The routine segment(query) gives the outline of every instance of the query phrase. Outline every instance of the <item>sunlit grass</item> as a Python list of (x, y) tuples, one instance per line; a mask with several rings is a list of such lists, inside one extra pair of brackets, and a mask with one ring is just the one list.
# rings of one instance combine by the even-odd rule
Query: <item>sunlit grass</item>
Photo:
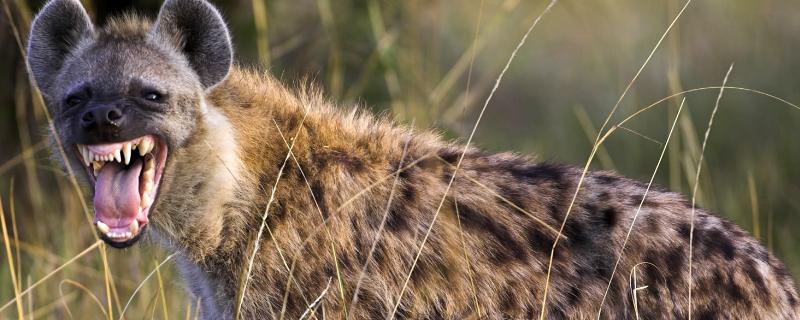
[[(796, 272), (800, 270), (799, 238), (791, 233), (800, 200), (782, 196), (800, 192), (797, 183), (800, 173), (789, 165), (800, 157), (795, 140), (798, 96), (787, 59), (764, 62), (769, 55), (758, 48), (792, 51), (781, 30), (757, 29), (765, 37), (757, 43), (746, 38), (746, 30), (764, 19), (783, 19), (775, 14), (752, 13), (758, 4), (693, 3), (679, 23), (664, 41), (661, 51), (647, 51), (687, 1), (671, 1), (666, 4), (559, 3), (515, 63), (499, 92), (477, 134), (469, 132), (513, 46), (546, 3), (509, 0), (474, 2), (469, 6), (447, 0), (438, 5), (401, 2), (367, 1), (360, 5), (330, 0), (310, 0), (298, 7), (295, 2), (254, 0), (241, 3), (219, 3), (235, 31), (240, 20), (253, 24), (233, 35), (242, 48), (252, 42), (251, 52), (240, 48), (245, 64), (260, 64), (288, 82), (310, 71), (336, 101), (364, 102), (379, 110), (389, 110), (400, 122), (415, 123), (420, 129), (439, 127), (448, 138), (459, 136), (490, 150), (508, 149), (539, 153), (540, 158), (579, 163), (592, 153), (585, 169), (612, 169), (689, 194), (696, 203), (728, 217), (760, 239)], [(0, 107), (0, 125), (8, 126), (9, 136), (0, 150), (0, 191), (4, 252), (0, 267), (0, 318), (155, 318), (198, 319), (200, 301), (184, 291), (172, 257), (151, 243), (120, 251), (107, 249), (96, 237), (89, 222), (91, 211), (72, 173), (61, 174), (44, 151), (50, 145), (42, 133), (50, 129), (49, 114), (36, 90), (32, 90), (24, 70), (19, 67), (7, 89), (10, 102)], [(723, 68), (736, 61), (736, 85), (707, 86), (720, 76), (699, 62), (704, 53), (696, 42), (689, 42), (698, 21), (719, 10), (738, 18), (740, 29), (708, 34), (717, 63)], [(22, 49), (32, 12), (41, 5), (20, 0), (3, 0), (3, 23), (14, 22), (1, 50)], [(726, 113), (720, 114), (713, 139), (699, 137), (695, 119), (715, 105), (707, 100), (724, 89)], [(346, 295), (337, 276), (323, 292), (306, 292), (289, 281), (285, 292), (300, 290), (310, 310), (321, 307), (314, 303), (320, 296), (334, 294), (348, 307), (358, 301)], [(337, 213), (374, 187), (391, 184), (398, 173), (433, 154), (413, 160), (339, 206)], [(755, 53), (743, 58), (733, 56), (740, 48), (724, 47), (729, 40), (741, 42)], [(294, 252), (285, 252), (284, 267), (291, 273), (303, 257)], [(790, 1), (774, 0), (760, 4), (798, 13)], [(649, 175), (661, 148), (666, 148), (663, 167), (658, 174)], [(635, 289), (648, 285), (637, 282), (636, 270), (626, 270)], [(669, 125), (676, 125), (668, 147), (663, 135)], [(642, 18), (638, 28), (626, 27), (623, 22)], [(463, 301), (481, 311), (482, 304), (474, 293), (475, 301)], [(629, 109), (631, 115), (618, 122), (613, 116)], [(283, 306), (274, 306), (274, 318), (283, 317)], [(293, 153), (287, 151), (286, 165), (296, 164)], [(317, 232), (325, 232), (327, 220), (320, 219)], [(689, 97), (679, 118), (680, 97)], [(772, 104), (789, 105), (792, 112), (786, 113)], [(765, 74), (783, 79), (767, 83)], [(634, 109), (658, 96), (655, 103)], [(277, 250), (272, 244), (259, 250)], [(466, 261), (471, 255), (464, 243)], [(590, 51), (580, 44), (594, 44)], [(720, 22), (707, 17), (708, 24)]]

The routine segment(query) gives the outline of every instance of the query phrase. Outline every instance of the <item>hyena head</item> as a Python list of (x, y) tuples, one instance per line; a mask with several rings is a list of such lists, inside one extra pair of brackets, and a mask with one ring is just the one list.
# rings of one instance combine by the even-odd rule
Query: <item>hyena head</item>
[[(114, 247), (127, 247), (138, 240), (150, 220), (166, 219), (163, 224), (173, 224), (167, 214), (158, 215), (181, 199), (182, 185), (174, 181), (179, 172), (189, 170), (192, 154), (186, 150), (196, 142), (210, 113), (204, 102), (206, 91), (224, 79), (230, 71), (232, 60), (232, 49), (227, 27), (216, 9), (204, 0), (167, 0), (153, 24), (129, 16), (114, 20), (102, 29), (96, 29), (78, 0), (51, 0), (39, 13), (32, 24), (28, 47), (28, 68), (51, 111), (58, 144), (53, 143), (52, 152), (87, 183), (92, 191), (95, 211), (94, 221), (103, 239)], [(62, 145), (65, 157), (60, 157)]]

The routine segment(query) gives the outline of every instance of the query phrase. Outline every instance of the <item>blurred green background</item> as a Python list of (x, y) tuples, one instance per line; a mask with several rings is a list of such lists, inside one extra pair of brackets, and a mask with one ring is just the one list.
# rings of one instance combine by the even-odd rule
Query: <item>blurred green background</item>
[[(344, 105), (360, 104), (405, 123), (441, 131), (446, 137), (465, 140), (498, 74), (522, 35), (548, 2), (513, 0), (350, 1), (338, 0), (215, 1), (230, 25), (240, 65), (261, 68), (290, 84), (307, 77), (324, 88), (328, 96)], [(533, 32), (508, 71), (476, 132), (475, 145), (493, 151), (511, 150), (536, 155), (539, 159), (584, 165), (598, 129), (628, 84), (685, 2), (624, 0), (571, 1), (559, 1)], [(0, 307), (15, 297), (10, 266), (14, 266), (18, 287), (27, 288), (94, 243), (91, 229), (70, 180), (55, 168), (42, 141), (47, 128), (44, 111), (30, 87), (14, 32), (24, 44), (32, 14), (41, 7), (42, 1), (4, 0), (0, 22), (0, 189), (12, 260), (4, 250), (0, 258)], [(799, 104), (800, 3), (793, 0), (736, 1), (706, 0), (691, 2), (623, 100), (611, 124), (660, 99), (684, 90), (721, 85), (729, 66), (734, 65), (728, 85), (763, 91)], [(800, 179), (799, 110), (765, 96), (739, 90), (725, 90), (711, 133), (700, 180), (699, 204), (723, 215), (756, 236), (790, 267), (796, 276), (800, 271)], [(644, 181), (649, 181), (682, 97), (687, 101), (654, 182), (675, 191), (691, 194), (702, 139), (719, 90), (711, 88), (676, 97), (636, 117), (615, 132), (601, 148), (591, 168), (613, 170)], [(22, 298), (26, 318), (107, 318), (109, 310), (116, 319), (135, 288), (169, 253), (150, 244), (119, 251), (97, 247), (55, 274)], [(195, 317), (195, 301), (185, 291), (170, 261), (145, 283), (126, 313), (135, 318)], [(155, 17), (160, 0), (82, 1), (99, 25), (114, 13), (132, 10)], [(102, 252), (107, 252), (113, 290), (107, 293)], [(18, 317), (15, 305), (0, 310), (0, 318)]]

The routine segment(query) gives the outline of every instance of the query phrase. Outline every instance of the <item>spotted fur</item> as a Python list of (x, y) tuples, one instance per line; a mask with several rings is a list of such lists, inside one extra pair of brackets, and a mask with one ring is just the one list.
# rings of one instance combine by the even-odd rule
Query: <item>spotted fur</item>
[[(534, 318), (539, 317), (551, 249), (576, 191), (581, 172), (579, 168), (549, 163), (510, 153), (491, 154), (469, 147), (463, 155), (464, 146), (369, 115), (351, 106), (337, 106), (306, 85), (292, 90), (265, 73), (233, 67), (222, 82), (206, 81), (202, 73), (186, 86), (198, 94), (185, 96), (192, 111), (168, 118), (185, 137), (175, 140), (152, 218), (153, 231), (162, 245), (178, 251), (181, 270), (190, 292), (201, 300), (204, 319), (230, 319), (238, 313), (245, 319), (298, 318), (304, 313), (329, 318), (379, 319), (393, 316), (414, 319)], [(610, 278), (611, 284), (600, 319), (685, 319), (691, 308), (694, 319), (795, 319), (800, 309), (794, 282), (783, 264), (740, 228), (699, 208), (694, 221), (693, 276), (689, 279), (690, 204), (679, 194), (653, 189), (645, 196), (646, 185), (608, 172), (589, 172), (578, 194), (554, 256), (545, 315), (547, 319), (596, 318)], [(99, 32), (126, 52), (146, 39), (152, 25), (136, 17), (114, 21)], [(36, 77), (50, 96), (58, 96), (57, 81)], [(643, 203), (624, 253), (620, 250), (639, 204)], [(250, 255), (256, 254), (245, 292), (241, 292)], [(262, 221), (266, 227), (257, 252), (253, 252)], [(170, 0), (171, 5), (196, 4), (198, 0)], [(196, 70), (201, 60), (178, 60)], [(690, 280), (693, 286), (692, 302), (687, 299)], [(616, 275), (611, 275), (619, 255), (621, 259)], [(633, 290), (631, 276), (642, 289)]]

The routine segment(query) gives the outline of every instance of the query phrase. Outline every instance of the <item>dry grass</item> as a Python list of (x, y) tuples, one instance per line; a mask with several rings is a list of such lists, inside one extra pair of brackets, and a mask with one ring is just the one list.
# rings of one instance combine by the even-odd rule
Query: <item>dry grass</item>
[[(800, 200), (780, 195), (799, 191), (800, 171), (795, 165), (800, 155), (795, 139), (800, 107), (788, 101), (800, 101), (792, 71), (794, 53), (792, 29), (800, 7), (788, 0), (770, 0), (755, 4), (702, 3), (674, 0), (661, 6), (637, 1), (584, 3), (526, 2), (515, 0), (475, 1), (470, 7), (450, 0), (435, 3), (366, 1), (363, 5), (327, 0), (277, 1), (253, 0), (220, 4), (231, 25), (242, 61), (267, 67), (281, 78), (323, 73), (319, 80), (333, 98), (347, 103), (364, 101), (422, 129), (437, 126), (449, 137), (466, 137), (466, 145), (478, 143), (491, 150), (513, 149), (576, 163), (585, 160), (584, 173), (591, 169), (614, 169), (691, 195), (692, 203), (714, 209), (752, 232), (799, 274), (800, 270), (800, 237), (792, 233)], [(0, 53), (16, 58), (10, 81), (0, 78), (0, 101), (9, 102), (0, 111), (0, 200), (0, 218), (5, 261), (0, 262), (0, 318), (130, 318), (197, 319), (200, 302), (185, 292), (174, 269), (173, 254), (147, 245), (120, 251), (108, 250), (91, 229), (91, 211), (73, 173), (59, 174), (43, 150), (48, 146), (40, 129), (53, 130), (50, 115), (37, 91), (29, 86), (20, 56), (34, 5), (23, 0), (3, 0), (3, 25), (9, 25)], [(337, 266), (337, 275), (322, 292), (305, 292), (290, 281), (285, 290), (300, 290), (312, 315), (323, 295), (334, 294), (349, 308), (359, 301), (345, 295)], [(278, 247), (260, 248), (257, 241), (250, 245), (254, 256), (260, 250), (279, 250), (290, 274), (303, 257)], [(433, 155), (405, 164), (341, 205), (336, 213), (370, 189), (397, 179), (398, 173)], [(737, 61), (737, 84), (712, 86), (728, 64), (718, 61)], [(712, 109), (702, 141), (693, 122), (706, 109)], [(649, 284), (637, 282), (637, 268), (628, 271), (634, 300)], [(433, 216), (419, 247), (420, 253), (437, 219), (439, 209), (431, 208)], [(283, 166), (297, 164), (288, 138)], [(548, 11), (533, 40), (523, 48), (526, 37)], [(706, 36), (679, 32), (681, 25), (690, 30), (709, 30)], [(745, 37), (754, 27), (761, 32), (759, 40)], [(327, 232), (326, 221), (321, 215), (316, 231)], [(283, 318), (283, 306), (274, 306), (274, 318)], [(790, 111), (752, 107), (786, 105)], [(726, 112), (717, 115), (724, 90)], [(617, 123), (615, 116), (627, 110), (630, 114)], [(58, 140), (56, 157), (66, 156)], [(264, 223), (258, 237), (272, 232)], [(714, 44), (712, 53), (703, 46), (706, 40)], [(242, 272), (248, 275), (252, 267), (252, 258)], [(475, 293), (474, 303), (479, 313), (482, 306)], [(562, 228), (542, 225), (560, 235)], [(336, 247), (331, 247), (331, 258), (336, 265)], [(158, 2), (153, 0), (142, 5), (157, 8)], [(245, 275), (240, 292), (248, 290)], [(659, 96), (654, 103), (636, 107)], [(659, 138), (668, 129), (669, 133), (663, 142)], [(542, 301), (547, 304), (547, 284)], [(630, 79), (631, 67), (639, 66)], [(271, 192), (280, 187), (277, 179)], [(709, 140), (713, 124), (715, 137)]]

